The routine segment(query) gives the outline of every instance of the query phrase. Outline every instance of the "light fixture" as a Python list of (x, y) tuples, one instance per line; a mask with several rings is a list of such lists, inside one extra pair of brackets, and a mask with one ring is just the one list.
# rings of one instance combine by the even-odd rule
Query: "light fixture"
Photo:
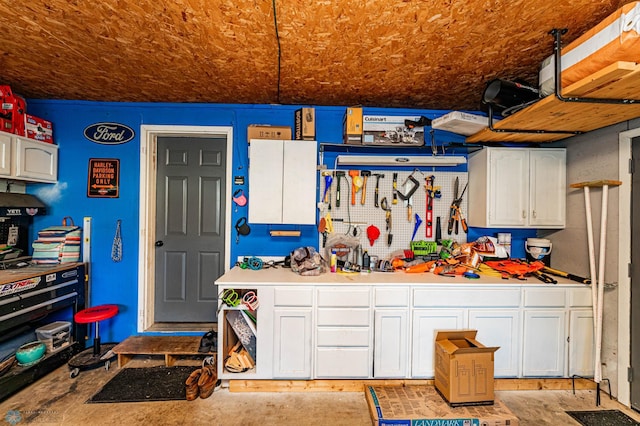
[(467, 163), (466, 157), (460, 156), (372, 156), (347, 155), (337, 155), (337, 165), (353, 165), (372, 166), (376, 165), (385, 166), (402, 166), (406, 167), (421, 166), (436, 166), (440, 167), (449, 166), (455, 166)]

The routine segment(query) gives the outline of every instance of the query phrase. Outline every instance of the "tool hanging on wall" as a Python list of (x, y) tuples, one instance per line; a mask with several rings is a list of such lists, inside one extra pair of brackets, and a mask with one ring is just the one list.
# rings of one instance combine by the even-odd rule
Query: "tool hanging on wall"
[(331, 176), (331, 172), (326, 171), (322, 172), (325, 182), (325, 186), (323, 196), (321, 200), (321, 202), (325, 204), (327, 206), (328, 210), (331, 210), (331, 206), (330, 197), (331, 193), (330, 189), (333, 181), (333, 177)]
[(411, 239), (411, 241), (413, 241), (420, 226), (422, 224), (422, 220), (418, 214), (416, 212), (415, 217), (415, 223), (413, 233)]
[(346, 179), (346, 175), (344, 171), (335, 171), (336, 183), (337, 183), (336, 194), (336, 199), (335, 204), (337, 208), (339, 208), (341, 203), (341, 178), (345, 177)]
[(393, 237), (392, 232), (392, 224), (391, 207), (388, 205), (386, 196), (381, 199), (381, 207), (385, 212), (385, 217), (387, 236), (387, 245), (390, 246), (392, 242)]
[(448, 234), (451, 235), (454, 229), (455, 224), (455, 234), (459, 234), (459, 224), (462, 223), (462, 227), (464, 232), (468, 232), (466, 221), (462, 214), (460, 207), (464, 194), (468, 186), (468, 182), (465, 186), (461, 194), (458, 197), (459, 183), (459, 179), (457, 176), (454, 185), (454, 198), (450, 207), (450, 212), (447, 229)]
[(392, 191), (393, 196), (392, 200), (392, 204), (397, 204), (398, 200), (396, 199), (398, 198), (397, 191), (397, 182), (398, 174), (396, 171), (394, 174), (393, 172)]
[(111, 257), (114, 262), (120, 262), (122, 259), (122, 249), (121, 226), (121, 221), (119, 218), (116, 223), (116, 228), (115, 235), (113, 241), (112, 248)]
[(360, 173), (363, 179), (362, 191), (361, 198), (361, 205), (364, 205), (366, 201), (366, 190), (368, 178), (372, 175), (371, 171), (366, 170), (362, 170)]
[(379, 206), (379, 183), (380, 179), (385, 177), (385, 175), (380, 173), (377, 173), (372, 175), (376, 177), (376, 182), (374, 198), (374, 205), (377, 209)]
[(350, 176), (352, 180), (351, 191), (351, 205), (355, 205), (356, 203), (356, 194), (360, 189), (361, 188), (363, 183), (363, 179), (360, 175), (358, 170), (349, 170), (349, 176)]
[(435, 198), (441, 198), (440, 186), (434, 186), (435, 179), (435, 175), (431, 175), (424, 179), (426, 182), (425, 187), (427, 199), (426, 206), (426, 217), (425, 234), (426, 238), (433, 238), (433, 202)]

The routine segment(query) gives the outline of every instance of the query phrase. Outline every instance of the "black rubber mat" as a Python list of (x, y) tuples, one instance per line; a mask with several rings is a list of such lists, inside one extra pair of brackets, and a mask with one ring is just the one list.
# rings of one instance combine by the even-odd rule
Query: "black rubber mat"
[(108, 382), (104, 385), (102, 389), (90, 398), (86, 403), (104, 403), (127, 402), (182, 400), (186, 400), (185, 382), (191, 372), (198, 368), (194, 366), (178, 366), (172, 367), (158, 366), (145, 368), (124, 368)]
[(576, 420), (582, 425), (587, 426), (631, 426), (640, 425), (640, 423), (627, 416), (627, 415), (618, 410), (594, 410), (590, 411), (567, 411), (565, 412)]

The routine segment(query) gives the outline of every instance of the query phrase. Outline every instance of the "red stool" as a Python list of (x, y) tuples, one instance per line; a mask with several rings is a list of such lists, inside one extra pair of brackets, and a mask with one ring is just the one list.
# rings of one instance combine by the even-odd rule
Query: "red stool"
[(106, 304), (85, 309), (80, 311), (75, 314), (74, 319), (76, 323), (84, 324), (95, 323), (95, 331), (93, 347), (85, 350), (79, 353), (69, 360), (68, 364), (71, 369), (71, 377), (73, 378), (77, 376), (81, 370), (83, 370), (95, 368), (104, 363), (105, 369), (109, 370), (110, 362), (117, 356), (112, 350), (116, 343), (101, 344), (99, 332), (99, 322), (114, 317), (118, 312), (118, 305)]

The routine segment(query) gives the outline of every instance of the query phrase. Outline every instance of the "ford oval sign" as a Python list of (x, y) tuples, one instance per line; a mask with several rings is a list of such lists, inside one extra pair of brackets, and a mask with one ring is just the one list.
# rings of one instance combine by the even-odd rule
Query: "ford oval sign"
[(104, 123), (97, 123), (87, 126), (84, 130), (84, 136), (89, 140), (96, 143), (112, 145), (125, 143), (133, 139), (135, 135), (134, 130), (125, 125), (117, 123), (110, 123), (106, 122)]

